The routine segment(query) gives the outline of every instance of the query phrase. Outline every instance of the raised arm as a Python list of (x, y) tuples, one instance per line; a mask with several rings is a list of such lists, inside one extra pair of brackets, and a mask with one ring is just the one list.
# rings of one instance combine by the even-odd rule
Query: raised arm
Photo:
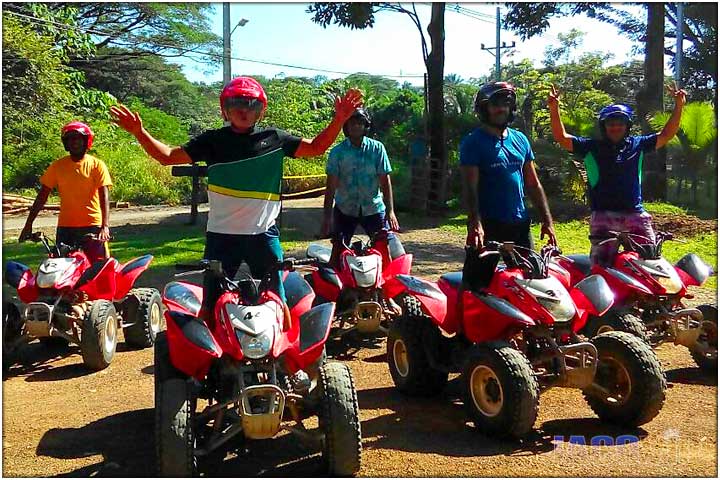
[(329, 125), (320, 133), (312, 139), (307, 139), (303, 138), (294, 155), (300, 158), (313, 157), (322, 155), (333, 143), (342, 129), (345, 122), (362, 104), (362, 95), (360, 91), (356, 89), (349, 89), (347, 93), (342, 97), (335, 98), (335, 114), (333, 119)]
[(573, 149), (572, 136), (566, 132), (565, 128), (560, 116), (559, 104), (560, 93), (553, 84), (548, 97), (548, 104), (550, 112), (551, 127), (554, 139), (562, 148), (572, 153)]
[(682, 89), (678, 89), (676, 85), (668, 86), (668, 90), (675, 100), (675, 106), (672, 114), (668, 121), (662, 130), (658, 135), (656, 143), (656, 149), (659, 149), (665, 146), (677, 133), (679, 129), (682, 115), (682, 111), (685, 104), (687, 95), (686, 91)]
[(134, 136), (148, 155), (155, 159), (163, 165), (172, 165), (193, 163), (190, 157), (181, 147), (171, 147), (156, 139), (143, 127), (141, 118), (138, 112), (132, 112), (125, 105), (111, 106), (111, 113), (116, 124)]

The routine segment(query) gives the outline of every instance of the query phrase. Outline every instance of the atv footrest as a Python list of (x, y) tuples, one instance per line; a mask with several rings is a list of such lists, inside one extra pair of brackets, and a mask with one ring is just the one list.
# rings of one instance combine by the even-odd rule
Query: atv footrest
[(598, 360), (598, 354), (597, 349), (592, 343), (586, 342), (582, 342), (576, 344), (564, 346), (559, 346), (560, 351), (561, 371), (560, 387), (577, 388), (583, 389), (591, 385), (595, 376)]

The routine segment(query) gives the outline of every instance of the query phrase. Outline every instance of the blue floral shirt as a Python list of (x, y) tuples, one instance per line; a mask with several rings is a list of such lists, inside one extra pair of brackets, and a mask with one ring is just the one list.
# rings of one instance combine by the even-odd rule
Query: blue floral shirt
[(326, 174), (338, 177), (339, 181), (335, 196), (335, 205), (343, 214), (356, 217), (376, 214), (385, 212), (385, 207), (379, 183), (378, 175), (389, 174), (392, 170), (384, 144), (364, 136), (361, 147), (354, 147), (348, 138), (333, 148), (330, 153), (326, 169)]

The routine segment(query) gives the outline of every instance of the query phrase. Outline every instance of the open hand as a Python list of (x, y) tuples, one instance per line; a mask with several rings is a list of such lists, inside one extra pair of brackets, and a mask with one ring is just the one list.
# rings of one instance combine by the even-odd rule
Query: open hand
[(113, 122), (134, 136), (137, 136), (141, 132), (143, 127), (141, 118), (139, 113), (130, 111), (126, 106), (119, 104), (121, 105), (111, 107), (110, 110)]
[(352, 88), (347, 91), (345, 95), (341, 97), (337, 97), (335, 101), (335, 114), (336, 118), (343, 123), (352, 116), (356, 109), (362, 106), (362, 93), (356, 89)]
[(102, 242), (106, 242), (110, 240), (110, 231), (108, 226), (103, 226), (100, 231), (98, 235), (98, 240)]
[(399, 223), (395, 214), (394, 211), (390, 211), (386, 213), (386, 219), (389, 225), (391, 231), (395, 232), (399, 232), (400, 226), (399, 228)]

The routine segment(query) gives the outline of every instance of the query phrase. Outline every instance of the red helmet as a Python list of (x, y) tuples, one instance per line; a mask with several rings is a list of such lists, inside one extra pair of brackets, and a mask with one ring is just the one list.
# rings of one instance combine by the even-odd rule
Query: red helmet
[(81, 134), (87, 137), (87, 149), (90, 149), (93, 143), (94, 135), (92, 131), (89, 126), (81, 122), (77, 121), (74, 121), (67, 124), (62, 128), (61, 133), (61, 138), (64, 139), (66, 135), (70, 132), (76, 132)]
[(267, 106), (267, 97), (263, 88), (254, 78), (241, 76), (233, 79), (224, 87), (220, 96), (220, 106), (224, 116), (224, 102), (227, 98), (236, 97), (245, 97), (255, 99), (261, 102), (263, 106), (263, 111)]

